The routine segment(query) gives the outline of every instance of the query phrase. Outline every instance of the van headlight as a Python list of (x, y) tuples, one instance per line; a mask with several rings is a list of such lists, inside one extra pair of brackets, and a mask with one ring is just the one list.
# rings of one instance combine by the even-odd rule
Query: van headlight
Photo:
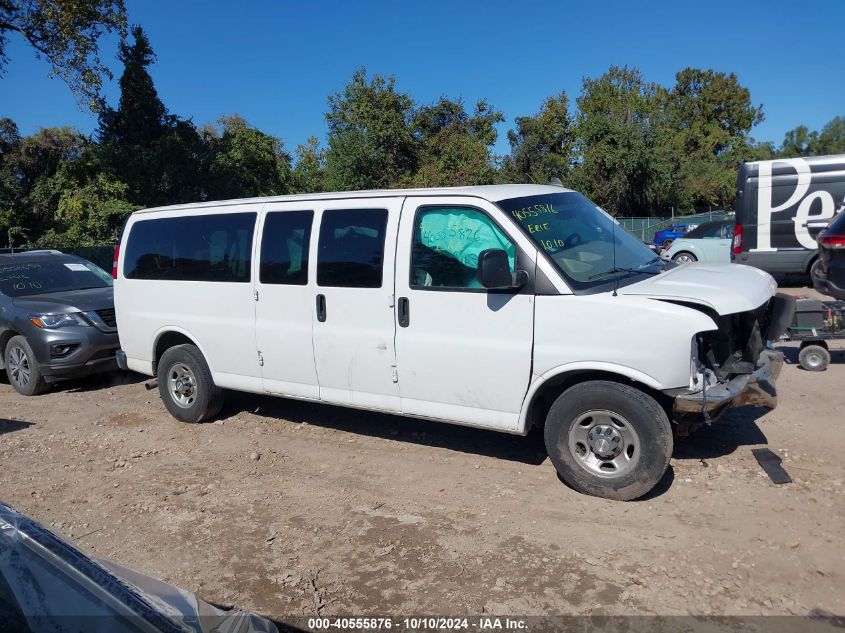
[(85, 317), (80, 313), (61, 313), (57, 314), (51, 314), (29, 315), (29, 320), (35, 325), (40, 328), (53, 329), (70, 326), (89, 326), (91, 325)]

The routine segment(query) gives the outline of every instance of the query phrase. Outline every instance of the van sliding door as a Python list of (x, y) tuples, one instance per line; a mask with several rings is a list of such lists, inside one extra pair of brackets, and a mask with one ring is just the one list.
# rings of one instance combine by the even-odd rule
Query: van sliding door
[(313, 320), (313, 347), (321, 401), (389, 411), (400, 411), (400, 403), (395, 369), (394, 270), (395, 243), (401, 198), (355, 198), (339, 201), (326, 201), (317, 206), (318, 227), (312, 242), (316, 247), (316, 286), (311, 288), (311, 308)]
[(268, 203), (259, 230), (260, 239), (255, 291), (257, 363), (261, 366), (263, 389), (268, 392), (313, 399), (317, 399), (319, 395), (312, 343), (312, 311), (315, 273), (311, 242), (315, 212), (308, 203)]

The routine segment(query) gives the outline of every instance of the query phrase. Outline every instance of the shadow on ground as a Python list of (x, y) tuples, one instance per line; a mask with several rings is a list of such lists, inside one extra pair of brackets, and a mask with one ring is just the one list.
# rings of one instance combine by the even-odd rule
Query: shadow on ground
[(34, 425), (34, 423), (21, 420), (12, 420), (0, 418), (0, 435), (17, 431), (22, 430)]
[(84, 393), (97, 391), (123, 385), (138, 384), (143, 382), (149, 379), (149, 377), (134, 372), (118, 371), (114, 371), (81, 378), (57, 382), (51, 388), (51, 392), (61, 392)]
[(751, 446), (768, 445), (768, 440), (758, 425), (757, 420), (767, 413), (768, 409), (760, 407), (743, 407), (727, 411), (723, 417), (709, 426), (705, 426), (692, 433), (689, 437), (676, 439), (673, 458), (681, 460), (692, 460), (711, 459), (731, 454), (742, 446)]
[(227, 392), (224, 407), (220, 416), (225, 418), (245, 410), (269, 419), (283, 419), (290, 422), (340, 430), (365, 436), (382, 438), (480, 455), (537, 466), (547, 459), (542, 433), (534, 430), (525, 437), (485, 430), (330, 405), (233, 392)]

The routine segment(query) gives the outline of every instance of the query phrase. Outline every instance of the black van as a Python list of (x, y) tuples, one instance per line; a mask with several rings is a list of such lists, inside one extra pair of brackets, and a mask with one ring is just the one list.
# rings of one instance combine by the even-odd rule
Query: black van
[(771, 273), (794, 274), (810, 274), (817, 259), (817, 235), (835, 215), (845, 210), (845, 154), (827, 156), (781, 159), (741, 163), (738, 175), (735, 226), (730, 258), (734, 263), (751, 265)]

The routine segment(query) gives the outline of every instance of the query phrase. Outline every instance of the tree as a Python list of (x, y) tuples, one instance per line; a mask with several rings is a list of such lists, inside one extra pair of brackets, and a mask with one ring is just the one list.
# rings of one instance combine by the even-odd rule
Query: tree
[(102, 159), (102, 169), (107, 171), (111, 179), (127, 184), (126, 194), (132, 203), (143, 206), (153, 206), (198, 200), (203, 196), (201, 158), (203, 151), (202, 142), (193, 123), (168, 113), (156, 90), (147, 68), (156, 59), (149, 41), (141, 26), (132, 27), (133, 43), (121, 42), (118, 57), (125, 67), (120, 79), (120, 97), (117, 110), (106, 107), (101, 111), (97, 135)]
[(801, 125), (787, 132), (778, 153), (779, 156), (786, 157), (824, 155), (845, 153), (845, 116), (836, 116), (823, 127), (821, 132), (811, 131), (805, 126)]
[(416, 142), (411, 127), (414, 104), (409, 95), (396, 91), (394, 76), (386, 78), (378, 74), (368, 81), (366, 71), (362, 68), (354, 72), (352, 79), (342, 90), (329, 98), (329, 112), (325, 115), (328, 126), (328, 148), (326, 156), (326, 179), (328, 188), (340, 190), (347, 189), (353, 190), (396, 186), (410, 177), (416, 168)]
[(56, 207), (66, 182), (65, 167), (80, 157), (89, 143), (85, 137), (71, 128), (52, 128), (42, 129), (27, 138), (18, 136), (16, 126), (6, 118), (1, 124), (3, 129), (0, 158), (0, 225), (6, 232), (5, 244), (17, 246), (43, 233), (53, 220)]
[(106, 174), (98, 173), (84, 183), (70, 182), (62, 189), (58, 202), (54, 220), (44, 234), (36, 240), (36, 245), (61, 249), (82, 246), (93, 246), (106, 243), (117, 243), (124, 220), (138, 207), (126, 201), (126, 184), (110, 179)]
[(737, 164), (752, 153), (747, 134), (764, 118), (762, 106), (752, 104), (749, 90), (741, 85), (733, 73), (728, 74), (707, 69), (687, 68), (677, 73), (675, 86), (665, 95), (664, 116), (657, 135), (658, 161), (664, 171), (669, 169), (669, 175), (661, 180), (663, 199), (677, 207), (690, 208), (701, 206), (724, 207), (729, 206), (734, 197)]
[(0, 0), (0, 73), (8, 62), (6, 50), (9, 34), (18, 33), (34, 48), (38, 56), (43, 56), (52, 66), (52, 73), (62, 78), (81, 102), (85, 102), (92, 110), (99, 106), (99, 95), (103, 77), (111, 78), (111, 73), (99, 58), (99, 40), (104, 33), (117, 33), (124, 36), (126, 28), (126, 13), (123, 0)]
[(515, 118), (516, 130), (508, 131), (508, 138), (511, 148), (511, 154), (505, 165), (505, 171), (509, 180), (517, 182), (539, 183), (544, 184), (556, 177), (565, 181), (569, 175), (574, 157), (575, 132), (572, 118), (569, 113), (569, 99), (564, 91), (546, 99), (537, 115)]
[(786, 132), (784, 140), (778, 153), (784, 157), (789, 157), (808, 156), (815, 151), (818, 140), (818, 133), (814, 131), (810, 131), (805, 125), (801, 125)]
[(219, 121), (220, 131), (212, 129), (204, 134), (208, 155), (208, 177), (205, 187), (205, 194), (210, 199), (223, 199), (283, 194), (289, 191), (291, 183), (290, 155), (285, 152), (281, 140), (258, 130), (238, 115), (222, 117)]
[(639, 71), (634, 68), (612, 66), (606, 73), (597, 79), (584, 78), (581, 96), (577, 100), (579, 111), (576, 126), (576, 149), (581, 156), (569, 180), (573, 185), (614, 214), (629, 215), (647, 215), (654, 207), (654, 137), (660, 114), (661, 89), (658, 85), (646, 82)]
[(326, 153), (324, 149), (320, 147), (317, 137), (311, 135), (305, 144), (298, 145), (295, 150), (296, 162), (293, 172), (293, 191), (300, 193), (311, 193), (325, 191), (325, 157)]
[(816, 149), (817, 155), (823, 155), (841, 153), (845, 153), (845, 117), (841, 116), (837, 116), (824, 126), (818, 136), (818, 141)]
[(492, 159), (491, 148), (497, 137), (496, 124), (504, 120), (502, 113), (496, 110), (484, 100), (478, 101), (471, 116), (467, 113), (461, 100), (452, 100), (442, 97), (436, 104), (419, 108), (415, 114), (412, 127), (419, 144), (417, 173), (412, 178), (413, 185), (422, 186), (456, 186), (494, 183), (497, 177), (497, 172)]

